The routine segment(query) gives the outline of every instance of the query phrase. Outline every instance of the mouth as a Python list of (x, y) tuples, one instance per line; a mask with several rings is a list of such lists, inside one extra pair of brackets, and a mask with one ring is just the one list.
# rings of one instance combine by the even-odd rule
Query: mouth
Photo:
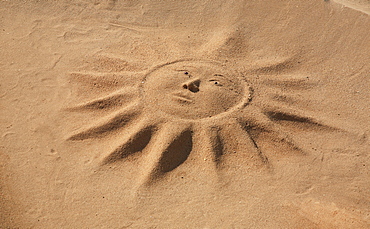
[(173, 95), (173, 99), (176, 101), (184, 103), (191, 103), (193, 101), (191, 97), (190, 96), (185, 94), (186, 93), (177, 92), (172, 94)]

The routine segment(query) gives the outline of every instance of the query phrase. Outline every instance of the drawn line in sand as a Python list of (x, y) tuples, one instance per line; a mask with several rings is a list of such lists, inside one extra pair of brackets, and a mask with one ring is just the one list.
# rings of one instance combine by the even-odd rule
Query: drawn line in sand
[[(297, 124), (303, 123), (307, 125), (330, 130), (339, 130), (334, 127), (316, 120), (312, 114), (282, 107), (271, 107), (262, 106), (253, 100), (253, 85), (246, 79), (234, 71), (217, 62), (198, 60), (179, 60), (155, 67), (137, 79), (137, 86), (120, 89), (107, 96), (83, 103), (68, 109), (72, 111), (87, 111), (97, 112), (115, 107), (122, 107), (104, 119), (70, 136), (68, 140), (79, 141), (106, 136), (118, 136), (117, 144), (112, 152), (103, 153), (99, 165), (104, 166), (119, 163), (135, 155), (142, 155), (142, 162), (143, 175), (139, 185), (151, 185), (173, 171), (187, 161), (188, 157), (193, 154), (199, 154), (208, 155), (208, 159), (213, 162), (215, 172), (222, 170), (227, 154), (227, 149), (240, 153), (249, 158), (247, 163), (269, 167), (269, 159), (265, 151), (273, 149), (276, 155), (306, 155), (306, 151), (300, 147), (288, 134), (282, 130), (280, 123), (288, 121)], [(286, 78), (282, 83), (273, 81), (273, 85), (279, 85), (283, 83), (294, 88), (306, 86), (307, 82), (294, 79), (290, 82)], [(260, 81), (267, 86), (272, 82)], [(132, 97), (136, 89), (138, 98)], [(112, 134), (122, 130), (122, 135)], [(96, 76), (92, 76), (94, 81), (99, 81)], [(135, 101), (129, 103), (130, 98)], [(282, 67), (285, 63), (276, 66)], [(102, 83), (107, 79), (102, 78)]]

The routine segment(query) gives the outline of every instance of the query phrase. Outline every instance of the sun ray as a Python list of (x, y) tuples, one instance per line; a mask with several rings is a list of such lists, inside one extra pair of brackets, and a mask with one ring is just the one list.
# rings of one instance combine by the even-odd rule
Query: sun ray
[(144, 169), (144, 176), (141, 184), (149, 184), (155, 182), (158, 178), (175, 169), (183, 163), (188, 157), (193, 147), (192, 131), (189, 124), (184, 124), (176, 123), (178, 124), (172, 123), (167, 123), (160, 127), (157, 133), (150, 142), (147, 149), (151, 152), (147, 157), (147, 164)]
[(67, 139), (70, 140), (83, 140), (97, 137), (109, 134), (110, 133), (125, 126), (136, 117), (139, 113), (140, 109), (137, 103), (132, 103), (123, 109), (110, 115), (106, 117), (102, 120), (85, 129), (74, 134)]
[(292, 124), (293, 127), (298, 128), (296, 127), (307, 129), (307, 127), (312, 129), (326, 131), (346, 131), (339, 127), (331, 121), (327, 119), (323, 118), (315, 118), (319, 114), (307, 111), (296, 108), (292, 108), (285, 105), (281, 105), (277, 106), (265, 106), (263, 113), (270, 119), (281, 124), (288, 124), (286, 125)]
[(265, 115), (264, 114), (261, 108), (253, 104), (250, 104), (244, 108), (238, 119), (242, 122), (246, 123), (249, 126), (257, 127), (260, 128), (267, 129), (272, 125), (273, 125), (272, 121)]
[(216, 173), (217, 168), (220, 163), (222, 154), (224, 148), (224, 144), (221, 140), (219, 134), (220, 128), (214, 125), (208, 126), (210, 125), (198, 125), (194, 132), (194, 144), (195, 146), (194, 151), (197, 152), (195, 156), (192, 156), (200, 160), (202, 160), (208, 165), (203, 165), (209, 169), (207, 170), (212, 170)]
[(222, 155), (224, 147), (224, 144), (221, 139), (219, 135), (219, 132), (211, 129), (212, 130), (208, 132), (208, 142), (212, 148), (211, 149), (213, 153), (214, 157), (214, 160), (216, 164), (216, 168), (219, 167), (220, 163), (221, 163)]
[(285, 93), (278, 93), (274, 94), (272, 93), (268, 95), (271, 100), (275, 103), (292, 104), (306, 104), (310, 102), (311, 101), (304, 101), (297, 96), (295, 96)]
[(259, 108), (255, 106), (250, 106), (249, 109), (254, 112), (249, 112), (243, 117), (238, 120), (243, 128), (248, 132), (250, 136), (252, 141), (257, 147), (260, 151), (264, 153), (264, 149), (272, 146), (279, 150), (279, 154), (285, 154), (289, 152), (299, 155), (306, 155), (306, 152), (302, 149), (299, 146), (289, 135), (286, 131), (283, 130), (280, 126), (276, 124)]
[(280, 61), (263, 66), (251, 69), (252, 70), (247, 71), (248, 74), (252, 73), (253, 74), (266, 74), (281, 73), (290, 70), (294, 70), (300, 63), (298, 56), (291, 56), (293, 57), (288, 57), (283, 59)]
[(73, 107), (68, 108), (67, 110), (73, 111), (104, 110), (123, 106), (131, 100), (132, 100), (137, 93), (137, 88), (133, 87), (126, 87), (126, 88), (116, 91), (104, 97), (85, 102), (86, 103), (79, 104)]
[(156, 126), (150, 122), (145, 118), (141, 119), (143, 120), (137, 121), (136, 125), (129, 130), (123, 137), (120, 141), (120, 145), (107, 155), (104, 156), (101, 165), (104, 165), (114, 163), (142, 151), (146, 148), (150, 141), (156, 130)]
[(230, 119), (226, 125), (222, 128), (221, 133), (221, 138), (224, 142), (228, 142), (226, 149), (223, 152), (229, 155), (223, 155), (225, 161), (227, 157), (231, 158), (235, 155), (237, 160), (231, 164), (240, 163), (242, 160), (245, 165), (255, 165), (259, 166), (268, 164), (268, 160), (254, 140), (252, 138), (247, 129), (243, 128), (240, 122), (235, 119)]
[(93, 56), (87, 59), (86, 58), (86, 62), (81, 68), (87, 71), (104, 72), (120, 72), (131, 71), (133, 72), (142, 71), (144, 67), (140, 67), (137, 63), (132, 63), (121, 57), (113, 54), (103, 53), (99, 53), (101, 54), (95, 55)]
[(142, 78), (143, 74), (142, 72), (121, 72), (113, 73), (107, 72), (109, 73), (91, 72), (70, 72), (70, 79), (77, 82), (82, 83), (85, 87), (87, 86), (95, 88), (112, 87), (119, 87), (117, 88), (128, 86), (128, 85), (132, 86), (137, 84), (138, 79)]
[(275, 152), (273, 153), (275, 156), (288, 155), (307, 155), (307, 152), (303, 149), (291, 138), (289, 134), (276, 127), (271, 127), (267, 129), (265, 127), (264, 129), (252, 128), (249, 126), (245, 126), (245, 129), (250, 135), (253, 143), (259, 151), (266, 155), (266, 158), (270, 158), (268, 152)]
[(298, 76), (290, 77), (284, 77), (280, 76), (278, 77), (274, 75), (273, 76), (269, 75), (269, 76), (260, 77), (260, 83), (267, 86), (272, 87), (280, 88), (280, 89), (301, 90), (307, 90), (311, 89), (316, 88), (321, 85), (319, 81), (312, 80), (309, 76), (304, 76), (296, 77)]

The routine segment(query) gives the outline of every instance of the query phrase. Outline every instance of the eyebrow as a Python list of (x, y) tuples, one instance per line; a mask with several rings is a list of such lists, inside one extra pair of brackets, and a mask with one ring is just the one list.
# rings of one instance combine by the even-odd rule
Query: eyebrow
[(182, 68), (183, 69), (187, 69), (194, 70), (195, 69), (196, 71), (197, 67), (187, 65), (183, 65)]
[(230, 81), (232, 80), (230, 80), (223, 75), (221, 74), (215, 74), (212, 76), (217, 76), (221, 77), (226, 80)]

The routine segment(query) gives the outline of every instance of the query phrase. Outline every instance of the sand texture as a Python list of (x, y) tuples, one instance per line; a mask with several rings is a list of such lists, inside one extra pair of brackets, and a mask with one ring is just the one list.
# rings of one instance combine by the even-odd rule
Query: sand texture
[(0, 228), (325, 228), (370, 228), (370, 16), (370, 2), (366, 0), (221, 1), (75, 0), (51, 1), (4, 1), (0, 2), (0, 97), (1, 101), (0, 182)]

